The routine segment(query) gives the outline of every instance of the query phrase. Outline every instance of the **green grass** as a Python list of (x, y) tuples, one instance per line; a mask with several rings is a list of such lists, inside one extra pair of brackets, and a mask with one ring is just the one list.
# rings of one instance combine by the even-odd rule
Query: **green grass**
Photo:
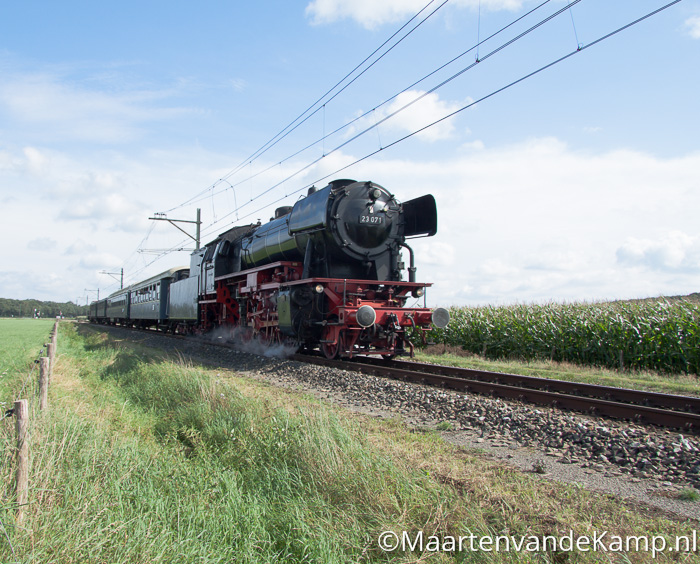
[(677, 498), (684, 501), (690, 501), (695, 502), (700, 500), (700, 492), (693, 488), (685, 488), (678, 493)]
[(526, 361), (514, 359), (502, 360), (487, 359), (464, 351), (456, 347), (445, 347), (439, 345), (428, 347), (422, 350), (417, 350), (415, 360), (420, 362), (507, 373), (569, 381), (634, 389), (663, 393), (700, 396), (700, 380), (696, 375), (676, 374), (667, 374), (651, 371), (624, 371), (595, 367), (590, 367), (564, 362), (545, 360), (534, 360)]
[[(59, 563), (224, 562), (228, 563), (317, 562), (599, 562), (598, 554), (581, 552), (560, 560), (561, 555), (522, 553), (465, 553), (454, 555), (383, 553), (376, 544), (380, 531), (425, 531), (425, 535), (510, 534), (563, 534), (572, 529), (579, 534), (608, 530), (617, 534), (689, 534), (693, 524), (675, 522), (575, 487), (541, 481), (444, 443), (437, 433), (413, 433), (399, 421), (378, 421), (345, 412), (298, 393), (275, 388), (221, 369), (201, 368), (162, 358), (124, 342), (118, 343), (93, 329), (63, 324), (59, 337), (60, 349), (46, 414), (33, 413), (33, 452), (30, 503), (23, 527), (12, 527), (12, 425), (0, 426), (2, 507), (0, 517), (8, 536), (0, 535), (0, 561)], [(633, 555), (626, 562), (652, 561), (649, 555)]]
[(14, 394), (18, 392), (23, 382), (31, 369), (33, 360), (37, 358), (41, 349), (45, 343), (49, 341), (49, 335), (55, 322), (53, 319), (22, 319), (0, 318), (0, 401), (7, 402), (14, 400)]

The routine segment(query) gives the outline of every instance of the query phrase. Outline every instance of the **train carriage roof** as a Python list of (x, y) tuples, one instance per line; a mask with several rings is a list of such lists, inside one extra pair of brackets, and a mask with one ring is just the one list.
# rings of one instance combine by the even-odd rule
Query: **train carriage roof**
[(183, 266), (172, 268), (151, 277), (145, 280), (138, 282), (119, 290), (115, 291), (106, 298), (113, 298), (127, 292), (142, 288), (143, 287), (152, 284), (161, 280), (174, 277), (178, 272), (185, 271), (189, 273), (189, 267)]
[(187, 271), (189, 274), (189, 267), (185, 266), (180, 266), (169, 269), (159, 274), (153, 276), (147, 279), (131, 285), (124, 290), (128, 289), (132, 290), (141, 288), (162, 280), (165, 279), (174, 277), (178, 272), (183, 271)]

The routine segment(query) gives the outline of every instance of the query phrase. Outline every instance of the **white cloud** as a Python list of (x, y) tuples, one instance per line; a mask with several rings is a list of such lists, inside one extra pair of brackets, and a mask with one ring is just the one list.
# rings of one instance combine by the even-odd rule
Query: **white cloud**
[[(455, 261), (456, 251), (454, 245), (443, 241), (433, 241), (429, 249), (425, 249), (421, 248), (420, 252), (416, 253), (416, 263), (426, 266), (434, 266), (444, 268), (448, 268), (453, 265)], [(408, 261), (408, 256), (405, 260)]]
[(166, 120), (198, 110), (178, 107), (168, 107), (162, 104), (163, 100), (173, 95), (173, 90), (151, 91), (134, 89), (118, 92), (86, 88), (83, 84), (75, 84), (65, 77), (45, 73), (23, 74), (6, 74), (0, 78), (0, 111), (5, 111), (18, 124), (33, 128), (39, 138), (86, 141), (102, 143), (121, 143), (133, 140), (143, 134), (143, 126), (149, 122)]
[(486, 148), (484, 142), (480, 140), (475, 140), (477, 141), (468, 142), (461, 145), (460, 149), (467, 151), (480, 151)]
[(685, 28), (688, 34), (694, 39), (700, 39), (700, 16), (693, 16), (685, 20)]
[(40, 177), (46, 175), (51, 166), (51, 155), (47, 152), (37, 147), (27, 146), (22, 149), (20, 153), (8, 151), (0, 151), (0, 171), (18, 174), (25, 173)]
[[(0, 238), (14, 243), (5, 247), (4, 263), (35, 277), (36, 254), (27, 251), (27, 242), (49, 237), (57, 242), (54, 252), (41, 254), (42, 273), (52, 271), (63, 275), (63, 285), (47, 290), (55, 295), (48, 297), (40, 284), (16, 284), (20, 275), (0, 279), (0, 296), (18, 298), (41, 296), (60, 301), (72, 297), (84, 287), (114, 291), (113, 281), (98, 278), (95, 271), (125, 267), (125, 275), (137, 281), (177, 264), (189, 264), (188, 253), (170, 255), (149, 267), (156, 255), (135, 253), (139, 245), (146, 249), (168, 249), (175, 246), (192, 247), (192, 242), (168, 223), (148, 221), (150, 216), (192, 196), (193, 190), (204, 187), (214, 178), (220, 178), (227, 170), (217, 169), (232, 156), (198, 150), (145, 150), (133, 158), (116, 150), (104, 151), (91, 148), (75, 153), (32, 147), (47, 162), (39, 177), (28, 165), (26, 151), (21, 147), (9, 147), (3, 151), (3, 158), (12, 163), (11, 168), (0, 168), (0, 208), (4, 214), (0, 226)], [(201, 207), (205, 228), (213, 219), (212, 199), (208, 199), (172, 213), (169, 217), (195, 220), (195, 207)], [(229, 192), (216, 198), (216, 211), (222, 216), (234, 204)], [(251, 192), (246, 185), (238, 190), (238, 204), (243, 203)], [(207, 241), (226, 228), (224, 222), (202, 238)], [(268, 185), (265, 177), (254, 189)], [(194, 226), (184, 226), (188, 232), (194, 233)], [(143, 238), (150, 231), (150, 239)], [(13, 196), (4, 198), (5, 192)]]
[[(458, 103), (441, 100), (437, 93), (428, 93), (418, 90), (410, 90), (400, 94), (389, 104), (372, 113), (355, 123), (348, 130), (347, 136), (350, 137), (376, 124), (381, 139), (384, 144), (393, 140), (398, 135), (403, 135), (414, 132), (439, 120), (452, 113), (464, 105)], [(455, 132), (454, 117), (446, 119), (419, 133), (415, 136), (425, 141), (432, 142), (451, 138)]]
[(0, 287), (3, 297), (8, 297), (12, 299), (33, 299), (57, 301), (76, 301), (77, 295), (81, 293), (83, 286), (78, 290), (73, 281), (64, 275), (51, 271), (44, 270), (38, 271), (26, 270), (21, 272), (15, 271), (0, 271)]
[(147, 216), (149, 212), (147, 207), (137, 199), (126, 197), (123, 193), (110, 192), (108, 193), (98, 193), (92, 197), (71, 199), (59, 212), (57, 218), (62, 221), (85, 220), (95, 224), (99, 224), (99, 229), (105, 231), (117, 231), (144, 232), (148, 227), (149, 223)]
[(93, 198), (72, 202), (68, 205), (64, 206), (59, 214), (59, 218), (63, 220), (78, 219), (95, 219), (100, 220), (110, 216), (118, 216), (126, 214), (133, 210), (133, 206), (128, 202), (124, 196), (116, 193), (111, 193), (107, 194), (100, 194)]
[(37, 251), (50, 251), (56, 248), (57, 242), (53, 239), (48, 237), (44, 237), (29, 241), (26, 246), (28, 250)]
[(624, 265), (633, 266), (641, 266), (660, 271), (677, 271), (700, 272), (700, 237), (688, 235), (680, 231), (673, 231), (656, 240), (646, 239), (628, 238), (622, 246), (618, 248), (616, 255), (619, 262)]
[(306, 13), (314, 25), (326, 24), (348, 18), (354, 20), (370, 30), (383, 24), (397, 21), (409, 14), (413, 14), (422, 8), (425, 3), (423, 0), (388, 0), (381, 2), (370, 0), (314, 0), (306, 7)]
[(43, 153), (38, 149), (33, 147), (25, 147), (23, 150), (26, 166), (29, 172), (38, 176), (41, 176), (45, 174), (50, 164), (50, 161), (47, 155)]
[(122, 259), (119, 257), (109, 253), (92, 252), (84, 254), (80, 257), (78, 264), (81, 268), (88, 269), (97, 269), (116, 268), (120, 267), (122, 263)]
[(502, 279), (505, 277), (517, 274), (518, 269), (511, 264), (506, 263), (500, 259), (493, 258), (485, 261), (479, 268), (480, 273), (488, 277), (493, 277)]
[[(425, 0), (383, 0), (379, 2), (375, 0), (314, 0), (306, 6), (306, 14), (314, 25), (328, 24), (345, 19), (351, 19), (369, 30), (388, 23), (397, 22), (412, 16), (425, 6)], [(497, 10), (518, 10), (522, 5), (522, 0), (454, 0), (453, 5), (465, 8), (496, 11)], [(428, 14), (434, 7), (423, 13)]]
[(248, 84), (246, 80), (238, 78), (228, 80), (229, 85), (237, 92), (242, 92), (247, 88)]
[[(700, 207), (697, 173), (700, 168), (700, 152), (668, 159), (630, 150), (592, 153), (573, 149), (556, 138), (539, 138), (508, 146), (471, 151), (457, 150), (451, 155), (433, 161), (386, 158), (363, 162), (343, 172), (343, 176), (377, 181), (404, 201), (431, 192), (436, 198), (438, 210), (438, 234), (434, 237), (410, 242), (417, 255), (418, 279), (436, 283), (428, 298), (433, 303), (512, 303), (517, 301), (586, 300), (672, 295), (697, 291), (697, 270), (692, 271), (698, 245), (699, 233), (695, 213)], [(656, 255), (657, 263), (669, 267), (652, 269), (647, 263), (620, 263), (617, 251), (632, 239), (642, 242), (637, 257), (647, 261)], [(675, 230), (685, 235), (666, 240), (664, 234)], [(653, 255), (655, 240), (661, 248)], [(443, 250), (453, 249), (451, 259)], [(645, 268), (642, 276), (637, 265)]]
[[(402, 110), (397, 115), (389, 119), (386, 123), (390, 128), (394, 128), (410, 133), (441, 119), (457, 110), (462, 104), (452, 103), (441, 100), (437, 93), (426, 94), (421, 91), (408, 91), (399, 95), (384, 111), (387, 116), (397, 111)], [(451, 137), (454, 131), (454, 118), (449, 118), (417, 134), (418, 137), (427, 141), (435, 141)]]
[[(634, 151), (593, 152), (576, 150), (555, 138), (538, 138), (496, 148), (478, 143), (454, 147), (437, 158), (391, 158), (390, 152), (334, 173), (358, 157), (338, 150), (268, 195), (271, 202), (289, 191), (290, 197), (271, 206), (290, 205), (300, 196), (291, 192), (325, 175), (376, 181), (404, 201), (432, 192), (438, 205), (438, 235), (408, 242), (415, 250), (419, 281), (434, 282), (427, 299), (430, 304), (501, 303), (636, 297), (697, 291), (697, 275), (700, 268), (700, 236), (695, 215), (700, 206), (697, 173), (700, 168), (700, 152), (668, 159)], [(10, 297), (44, 296), (63, 300), (88, 287), (106, 292), (111, 281), (98, 280), (96, 270), (125, 268), (126, 278), (135, 281), (189, 260), (186, 254), (172, 255), (143, 270), (154, 257), (133, 253), (149, 228), (155, 228), (143, 248), (167, 249), (187, 238), (165, 222), (148, 222), (150, 212), (163, 210), (163, 204), (184, 200), (203, 179), (220, 178), (223, 172), (210, 165), (222, 161), (222, 155), (144, 154), (140, 160), (104, 156), (79, 160), (35, 147), (47, 162), (40, 179), (30, 170), (24, 149), (5, 152), (3, 159), (15, 163), (12, 169), (0, 170), (0, 181), (17, 199), (2, 208), (7, 217), (0, 225), (0, 237), (19, 243), (6, 249), (6, 263), (30, 273), (34, 267), (26, 249), (42, 239), (56, 241), (56, 252), (41, 255), (45, 271), (62, 273), (63, 281), (54, 289), (19, 284), (19, 277), (0, 277), (0, 295)], [(237, 188), (238, 204), (302, 166), (289, 162), (264, 179)], [(194, 207), (202, 207), (205, 226), (213, 219), (210, 198), (173, 213), (172, 218), (194, 218)], [(220, 217), (233, 207), (230, 189), (215, 202)], [(206, 241), (225, 229), (232, 216), (214, 228), (204, 228)], [(242, 220), (268, 219), (271, 210), (264, 210)], [(257, 201), (241, 211), (255, 210), (263, 204)]]
[(93, 252), (97, 250), (97, 247), (93, 244), (87, 243), (80, 238), (72, 243), (69, 247), (67, 247), (64, 253), (66, 255), (78, 255), (85, 254), (89, 252)]

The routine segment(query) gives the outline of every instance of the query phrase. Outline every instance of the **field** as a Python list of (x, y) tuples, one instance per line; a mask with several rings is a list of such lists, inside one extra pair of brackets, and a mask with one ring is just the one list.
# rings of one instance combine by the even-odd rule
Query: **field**
[[(255, 563), (416, 562), (600, 562), (599, 554), (589, 551), (560, 552), (544, 551), (383, 552), (377, 544), (381, 531), (424, 531), (425, 538), (474, 535), (590, 535), (607, 530), (609, 535), (691, 535), (694, 526), (575, 487), (543, 481), (445, 443), (435, 431), (412, 432), (400, 420), (384, 421), (356, 415), (296, 392), (276, 388), (227, 370), (192, 366), (125, 342), (116, 342), (90, 327), (61, 324), (58, 358), (50, 392), (50, 410), (34, 418), (30, 503), (23, 527), (13, 527), (12, 458), (13, 424), (0, 427), (0, 440), (4, 447), (0, 475), (4, 502), (0, 516), (6, 534), (0, 534), (0, 562), (80, 563), (187, 562)], [(665, 562), (678, 560), (643, 552), (605, 555), (605, 562)]]
[(50, 319), (4, 319), (0, 318), (0, 402), (7, 402), (13, 391), (19, 391), (17, 385), (21, 386), (25, 378), (31, 369), (31, 362), (37, 358), (42, 347), (49, 339), (49, 334), (56, 320)]
[(532, 305), (494, 306), (451, 308), (451, 323), (443, 330), (435, 330), (430, 339), (447, 347), (454, 347), (491, 359), (547, 360), (623, 370), (650, 370), (672, 374), (700, 374), (700, 303), (685, 299), (664, 300), (660, 299), (631, 302), (585, 303)]

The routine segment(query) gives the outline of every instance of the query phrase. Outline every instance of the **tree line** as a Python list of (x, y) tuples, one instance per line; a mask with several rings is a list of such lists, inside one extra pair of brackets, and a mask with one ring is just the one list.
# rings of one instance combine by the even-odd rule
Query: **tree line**
[(62, 316), (68, 318), (74, 318), (80, 316), (86, 316), (88, 312), (88, 306), (80, 306), (71, 302), (60, 303), (48, 301), (41, 301), (32, 299), (20, 300), (0, 298), (0, 317), (30, 317), (54, 318), (58, 316)]

